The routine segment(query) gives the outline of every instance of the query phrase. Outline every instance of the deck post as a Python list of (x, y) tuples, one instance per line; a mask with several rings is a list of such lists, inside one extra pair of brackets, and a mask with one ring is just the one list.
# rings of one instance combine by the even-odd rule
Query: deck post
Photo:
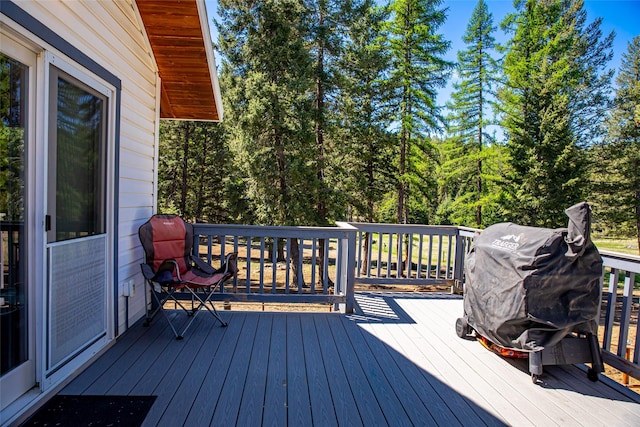
[(341, 304), (341, 312), (348, 313), (353, 313), (355, 304), (354, 285), (355, 281), (356, 253), (356, 234), (358, 229), (352, 225), (344, 222), (336, 222), (337, 226), (345, 230), (345, 239), (341, 239), (342, 248), (341, 259), (338, 261), (343, 265), (340, 278), (341, 284), (340, 288), (347, 298), (345, 304)]
[(464, 270), (464, 259), (466, 254), (465, 247), (465, 238), (460, 234), (460, 230), (458, 230), (455, 236), (456, 240), (455, 247), (454, 270), (453, 279), (454, 279), (451, 291), (452, 294), (462, 294), (463, 290)]

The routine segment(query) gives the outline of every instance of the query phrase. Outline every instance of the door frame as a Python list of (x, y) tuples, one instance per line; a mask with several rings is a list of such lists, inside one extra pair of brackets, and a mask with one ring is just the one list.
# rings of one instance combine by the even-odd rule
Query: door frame
[(61, 366), (52, 367), (48, 364), (50, 339), (49, 335), (51, 323), (49, 306), (50, 294), (49, 284), (50, 272), (48, 266), (48, 251), (53, 245), (47, 242), (47, 234), (44, 227), (39, 228), (42, 233), (40, 252), (42, 258), (43, 284), (38, 291), (38, 298), (44, 305), (39, 313), (45, 313), (42, 323), (37, 322), (42, 335), (38, 338), (43, 350), (40, 358), (40, 383), (43, 390), (66, 379), (108, 344), (115, 336), (114, 326), (115, 306), (114, 290), (116, 281), (114, 272), (117, 268), (117, 260), (115, 254), (114, 243), (117, 239), (115, 220), (117, 216), (117, 207), (114, 207), (116, 176), (115, 172), (116, 95), (117, 89), (112, 85), (85, 67), (61, 54), (46, 50), (42, 56), (43, 80), (43, 102), (38, 109), (44, 116), (40, 122), (43, 134), (42, 150), (39, 150), (38, 161), (45, 165), (36, 172), (41, 174), (36, 180), (41, 186), (38, 192), (38, 203), (42, 203), (42, 211), (37, 211), (44, 219), (49, 209), (48, 158), (57, 154), (49, 152), (49, 138), (51, 114), (49, 97), (51, 93), (50, 68), (55, 67), (101, 94), (107, 99), (106, 116), (106, 134), (105, 149), (106, 163), (104, 172), (105, 188), (105, 226), (107, 262), (105, 267), (106, 281), (106, 315), (104, 336), (89, 343)]
[(2, 50), (4, 54), (20, 62), (28, 67), (26, 112), (25, 165), (24, 179), (25, 183), (25, 238), (22, 244), (26, 245), (25, 274), (27, 285), (26, 295), (27, 305), (27, 360), (19, 366), (8, 372), (1, 378), (2, 392), (0, 398), (0, 410), (6, 408), (10, 403), (36, 385), (37, 378), (39, 346), (36, 339), (37, 335), (33, 333), (37, 328), (36, 314), (38, 309), (38, 304), (36, 298), (36, 285), (38, 278), (41, 274), (36, 267), (38, 255), (37, 247), (38, 235), (35, 219), (37, 208), (33, 203), (35, 199), (36, 180), (34, 172), (36, 168), (37, 114), (37, 103), (36, 98), (38, 90), (37, 74), (39, 70), (37, 54), (28, 44), (22, 43), (20, 39), (4, 28), (0, 28), (0, 34), (2, 38)]

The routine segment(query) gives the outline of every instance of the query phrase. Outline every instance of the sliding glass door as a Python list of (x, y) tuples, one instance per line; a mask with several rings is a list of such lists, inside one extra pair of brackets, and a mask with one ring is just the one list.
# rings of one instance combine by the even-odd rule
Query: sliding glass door
[(34, 341), (33, 336), (33, 303), (30, 299), (31, 291), (28, 276), (29, 261), (27, 244), (29, 231), (27, 203), (28, 181), (27, 154), (30, 137), (29, 115), (32, 86), (31, 78), (36, 56), (0, 34), (3, 39), (0, 48), (0, 268), (0, 362), (0, 409), (4, 408), (14, 400), (35, 385)]

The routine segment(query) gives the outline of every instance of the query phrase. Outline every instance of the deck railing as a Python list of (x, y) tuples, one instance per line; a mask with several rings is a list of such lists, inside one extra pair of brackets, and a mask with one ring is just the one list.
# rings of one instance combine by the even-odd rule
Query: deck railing
[[(443, 285), (450, 286), (452, 292), (461, 292), (464, 279), (464, 259), (478, 230), (464, 227), (446, 226), (379, 224), (351, 222), (338, 223), (336, 227), (279, 227), (244, 225), (194, 224), (194, 232), (198, 250), (197, 254), (215, 266), (228, 252), (238, 252), (240, 273), (213, 299), (231, 301), (277, 303), (315, 303), (339, 305), (341, 311), (352, 312), (354, 305), (354, 285), (409, 285), (416, 286)], [(603, 311), (600, 322), (603, 356), (606, 363), (635, 378), (640, 378), (640, 348), (638, 314), (638, 295), (632, 294), (640, 285), (640, 257), (605, 252), (601, 251), (603, 262)]]
[(637, 336), (640, 331), (640, 322), (638, 322), (639, 308), (639, 296), (637, 292), (640, 287), (640, 257), (602, 251), (603, 269), (602, 280), (604, 291), (603, 299), (606, 307), (601, 318), (599, 335), (602, 339), (602, 349), (604, 362), (628, 375), (640, 379), (640, 341)]
[(353, 278), (353, 266), (356, 229), (345, 223), (340, 223), (335, 227), (284, 227), (241, 225), (219, 225), (198, 223), (194, 225), (194, 237), (197, 243), (197, 255), (215, 266), (228, 252), (238, 252), (238, 264), (240, 271), (231, 283), (227, 283), (220, 294), (216, 294), (214, 299), (227, 301), (297, 303), (321, 303), (338, 305), (342, 311), (352, 312), (354, 303)]
[(411, 225), (352, 223), (350, 225), (357, 228), (355, 284), (383, 285), (413, 285), (417, 286), (440, 285), (450, 286), (453, 291), (462, 291), (464, 268), (464, 258), (469, 249), (476, 229), (451, 226)]
[(282, 227), (243, 225), (221, 225), (197, 223), (194, 227), (197, 255), (215, 266), (228, 252), (238, 252), (240, 272), (231, 283), (227, 283), (220, 294), (216, 294), (215, 299), (229, 301), (296, 303), (319, 303), (340, 304), (342, 309), (350, 312), (353, 308), (355, 284), (418, 285), (448, 285), (454, 291), (462, 292), (464, 257), (470, 246), (475, 230), (451, 226), (403, 225), (384, 224), (338, 223), (336, 227)]

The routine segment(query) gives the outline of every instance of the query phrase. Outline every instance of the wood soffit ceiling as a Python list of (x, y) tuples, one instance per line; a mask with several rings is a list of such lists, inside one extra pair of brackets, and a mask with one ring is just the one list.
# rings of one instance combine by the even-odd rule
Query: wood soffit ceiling
[(161, 90), (160, 117), (168, 119), (204, 120), (219, 121), (220, 117), (216, 94), (219, 89), (213, 76), (216, 71), (210, 69), (204, 43), (210, 43), (209, 37), (204, 38), (198, 9), (197, 0), (135, 0), (153, 52), (161, 80)]

